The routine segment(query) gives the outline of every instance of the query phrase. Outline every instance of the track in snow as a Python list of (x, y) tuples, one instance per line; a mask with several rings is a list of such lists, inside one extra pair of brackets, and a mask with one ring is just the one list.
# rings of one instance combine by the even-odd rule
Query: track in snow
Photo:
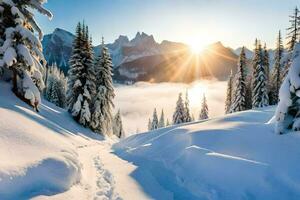
[(113, 175), (107, 170), (103, 168), (103, 165), (99, 157), (100, 156), (98, 156), (93, 159), (94, 161), (94, 165), (97, 171), (97, 184), (98, 190), (97, 190), (95, 195), (94, 200), (122, 200), (118, 193), (115, 192), (115, 183)]

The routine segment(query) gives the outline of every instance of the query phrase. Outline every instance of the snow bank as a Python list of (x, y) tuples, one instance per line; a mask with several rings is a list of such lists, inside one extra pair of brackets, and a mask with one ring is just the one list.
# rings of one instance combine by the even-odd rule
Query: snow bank
[[(122, 158), (136, 165), (137, 169), (132, 173), (132, 177), (143, 186), (144, 190), (154, 199), (159, 198), (151, 189), (147, 182), (154, 178), (160, 185), (174, 194), (169, 199), (281, 199), (300, 199), (300, 177), (298, 163), (300, 163), (300, 137), (299, 133), (283, 135), (278, 135), (273, 132), (273, 124), (267, 123), (274, 113), (274, 107), (269, 107), (261, 110), (254, 110), (231, 114), (224, 117), (205, 121), (201, 121), (180, 126), (173, 126), (155, 131), (132, 136), (114, 145), (115, 153)], [(146, 176), (141, 174), (147, 172)]]
[[(69, 115), (66, 111), (46, 102), (42, 103), (39, 114), (31, 110), (33, 109), (14, 96), (10, 89), (10, 85), (2, 82), (0, 84), (0, 134), (0, 153), (1, 157), (0, 162), (0, 199), (26, 199), (41, 195), (53, 195), (67, 190), (79, 181), (81, 176), (81, 164), (78, 159), (77, 148), (84, 145), (93, 143), (104, 138), (94, 134), (90, 131), (79, 126)], [(90, 140), (94, 138), (97, 140)]]

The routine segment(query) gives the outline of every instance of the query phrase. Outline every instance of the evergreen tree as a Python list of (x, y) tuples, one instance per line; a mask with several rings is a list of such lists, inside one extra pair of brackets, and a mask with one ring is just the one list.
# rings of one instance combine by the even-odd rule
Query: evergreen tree
[(232, 101), (233, 94), (232, 96), (233, 88), (233, 75), (232, 71), (231, 71), (227, 84), (227, 92), (226, 97), (225, 108), (225, 112), (226, 114), (230, 112), (231, 105), (233, 100)]
[(49, 67), (48, 72), (47, 86), (45, 92), (45, 98), (49, 101), (62, 108), (64, 108), (66, 105), (66, 83), (67, 81), (62, 71), (57, 68), (56, 64), (53, 64), (55, 65)]
[(184, 123), (185, 121), (185, 110), (182, 98), (182, 94), (180, 93), (178, 98), (175, 111), (173, 115), (173, 124), (177, 124)]
[(108, 49), (104, 44), (104, 40), (102, 37), (102, 49), (99, 58), (96, 59), (95, 65), (95, 69), (97, 90), (97, 94), (94, 101), (94, 106), (92, 116), (92, 121), (91, 126), (94, 131), (101, 133), (105, 135), (110, 135), (112, 131), (112, 110), (114, 107), (113, 100), (115, 96), (114, 91), (112, 77), (112, 61)]
[(252, 87), (252, 107), (255, 108), (263, 107), (269, 105), (269, 101), (267, 87), (266, 71), (265, 69), (263, 57), (263, 51), (260, 43), (258, 43), (258, 47), (256, 47), (254, 64), (253, 67), (254, 73)]
[(168, 117), (167, 119), (166, 126), (170, 126), (170, 123)]
[(151, 131), (152, 126), (152, 122), (150, 118), (149, 117), (148, 123), (148, 127), (147, 125), (148, 131)]
[(204, 120), (209, 118), (208, 113), (208, 108), (207, 101), (204, 93), (203, 96), (202, 102), (201, 106), (201, 109), (199, 117), (199, 120)]
[(75, 39), (73, 43), (73, 50), (72, 55), (70, 61), (70, 68), (68, 72), (69, 81), (68, 84), (69, 91), (67, 95), (68, 108), (72, 115), (74, 119), (84, 126), (90, 126), (91, 120), (92, 97), (96, 94), (95, 85), (95, 75), (93, 63), (93, 54), (91, 42), (89, 38), (89, 34), (87, 26), (83, 25), (79, 23), (76, 29), (76, 35)]
[(270, 105), (274, 105), (278, 103), (279, 99), (279, 91), (281, 83), (282, 65), (282, 61), (284, 48), (282, 42), (281, 33), (279, 30), (276, 47), (275, 53), (274, 64), (271, 75), (270, 79), (270, 83), (271, 87), (270, 86), (270, 91), (269, 95)]
[(191, 118), (189, 107), (189, 104), (188, 91), (186, 91), (185, 102), (184, 106), (185, 112), (185, 122), (191, 122), (192, 119)]
[(299, 35), (299, 11), (297, 7), (295, 7), (293, 15), (289, 16), (290, 20), (289, 19), (290, 25), (290, 26), (291, 27), (287, 28), (288, 34), (287, 32), (287, 37), (286, 39), (288, 40), (287, 45), (288, 51), (289, 53), (293, 53), (294, 48), (297, 42)]
[[(81, 102), (77, 101), (82, 94), (82, 85), (83, 85), (82, 81), (83, 67), (84, 69), (82, 62), (82, 47), (83, 43), (82, 26), (79, 22), (76, 28), (76, 32), (74, 42), (73, 40), (72, 54), (69, 61), (70, 67), (68, 71), (68, 88), (67, 97), (68, 111), (71, 112), (74, 117), (78, 116), (79, 111), (81, 108)], [(77, 106), (77, 110), (74, 109), (75, 103)], [(76, 110), (76, 114), (74, 113)]]
[(165, 127), (164, 113), (163, 109), (162, 109), (159, 122), (158, 124), (158, 128), (162, 128)]
[(151, 126), (151, 130), (155, 130), (159, 128), (158, 125), (159, 123), (157, 114), (156, 107), (153, 112), (153, 118)]
[(117, 136), (119, 138), (124, 138), (125, 134), (124, 133), (122, 121), (121, 116), (120, 110), (118, 110), (118, 112), (116, 114), (114, 118), (113, 125), (113, 134)]
[(298, 43), (294, 49), (293, 58), (290, 70), (287, 75), (281, 86), (279, 94), (279, 98), (280, 100), (277, 107), (275, 114), (275, 118), (276, 122), (275, 127), (275, 131), (279, 134), (283, 134), (288, 129), (295, 131), (300, 131), (300, 105), (299, 107), (300, 97), (299, 92), (300, 88), (299, 84), (300, 64), (299, 66), (300, 60), (300, 44)]
[(269, 64), (270, 66), (269, 61), (269, 54), (266, 46), (266, 42), (264, 45), (263, 54), (263, 65), (265, 69), (266, 79), (268, 83), (269, 80), (270, 68)]
[(235, 112), (246, 110), (246, 100), (245, 98), (246, 94), (245, 75), (244, 71), (246, 66), (246, 59), (244, 47), (243, 47), (240, 54), (238, 64), (238, 70), (236, 76), (236, 83), (235, 88), (234, 101), (233, 101), (230, 109), (230, 113)]
[(288, 28), (287, 29), (287, 36), (286, 38), (288, 42), (286, 43), (288, 52), (287, 61), (285, 64), (284, 69), (282, 75), (282, 81), (283, 81), (288, 72), (289, 68), (291, 64), (292, 58), (292, 54), (296, 43), (297, 43), (299, 35), (299, 22), (300, 24), (299, 15), (299, 11), (297, 7), (295, 7), (293, 15), (289, 16), (290, 27)]
[(252, 78), (252, 73), (251, 73), (247, 75), (246, 76), (245, 78), (246, 82), (245, 80), (246, 84), (245, 82), (246, 87), (246, 91), (245, 95), (246, 94), (245, 98), (246, 110), (251, 109), (252, 107), (252, 82), (253, 76)]
[[(4, 1), (0, 1), (0, 68), (4, 69), (5, 68), (9, 69), (12, 73), (12, 77), (13, 91), (16, 95), (36, 109), (40, 103), (40, 92), (44, 87), (43, 76), (45, 72), (45, 67), (46, 63), (42, 51), (42, 46), (40, 41), (43, 37), (41, 29), (37, 24), (34, 18), (34, 12), (37, 11), (52, 18), (52, 14), (42, 6), (46, 1), (37, 0), (23, 1), (15, 0), (8, 0)], [(36, 37), (35, 33), (39, 33), (39, 38)]]

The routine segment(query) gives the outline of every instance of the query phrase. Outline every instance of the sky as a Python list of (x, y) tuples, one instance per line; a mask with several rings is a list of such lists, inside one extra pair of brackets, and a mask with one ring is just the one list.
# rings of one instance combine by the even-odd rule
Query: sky
[(252, 48), (255, 38), (259, 38), (261, 41), (266, 42), (269, 48), (273, 48), (279, 29), (285, 36), (286, 32), (285, 29), (289, 26), (288, 17), (293, 11), (296, 5), (300, 7), (300, 0), (49, 0), (44, 6), (51, 11), (55, 17), (50, 21), (46, 17), (41, 15), (37, 15), (37, 21), (41, 26), (45, 34), (50, 33), (57, 27), (73, 32), (78, 21), (83, 21), (88, 25), (94, 41), (94, 45), (99, 44), (103, 35), (107, 43), (113, 42), (120, 35), (127, 35), (131, 40), (138, 31), (153, 35), (156, 41), (168, 40), (190, 44), (197, 44), (201, 47), (220, 40), (224, 45), (234, 48), (245, 46)]

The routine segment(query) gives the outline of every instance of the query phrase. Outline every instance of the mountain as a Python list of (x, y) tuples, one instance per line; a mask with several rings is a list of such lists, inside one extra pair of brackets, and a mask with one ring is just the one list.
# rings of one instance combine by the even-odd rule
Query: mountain
[(71, 55), (72, 49), (72, 43), (75, 37), (74, 35), (69, 32), (62, 29), (56, 28), (52, 34), (45, 35), (42, 41), (44, 55), (49, 65), (50, 64), (57, 63), (58, 66), (66, 73), (68, 70), (69, 65), (68, 62)]
[[(161, 51), (161, 54), (141, 57), (132, 61), (124, 62), (114, 70), (115, 79), (124, 82), (148, 81), (151, 82), (191, 82), (198, 79), (205, 78), (215, 78), (221, 80), (227, 80), (231, 70), (236, 71), (236, 65), (238, 56), (232, 52), (229, 48), (224, 47), (221, 42), (218, 42), (209, 46), (199, 55), (193, 55), (187, 47), (179, 45), (175, 48), (173, 42), (170, 46), (164, 45), (165, 50), (172, 46), (171, 50)], [(165, 42), (164, 44), (170, 44)]]
[[(249, 50), (246, 46), (245, 48), (245, 54), (247, 59), (252, 59), (253, 55), (253, 51)], [(243, 47), (240, 47), (232, 51), (235, 53), (235, 54), (239, 56), (241, 52), (242, 48)]]
[[(112, 43), (106, 45), (110, 52), (114, 67), (114, 80), (121, 83), (127, 82), (146, 81), (160, 82), (164, 81), (189, 82), (201, 78), (209, 78), (214, 77), (221, 80), (226, 80), (231, 69), (235, 70), (237, 56), (228, 48), (224, 47), (220, 42), (211, 45), (203, 52), (201, 56), (192, 55), (187, 45), (181, 43), (164, 40), (160, 43), (156, 42), (153, 35), (149, 35), (143, 32), (137, 32), (134, 38), (130, 40), (127, 36), (121, 35)], [(56, 28), (52, 34), (45, 35), (42, 41), (44, 54), (46, 59), (50, 65), (56, 63), (66, 74), (69, 67), (68, 63), (72, 50), (72, 42), (74, 39), (74, 35), (62, 29)], [(94, 46), (95, 55), (99, 55), (102, 45)], [(182, 73), (177, 70), (182, 68)]]

